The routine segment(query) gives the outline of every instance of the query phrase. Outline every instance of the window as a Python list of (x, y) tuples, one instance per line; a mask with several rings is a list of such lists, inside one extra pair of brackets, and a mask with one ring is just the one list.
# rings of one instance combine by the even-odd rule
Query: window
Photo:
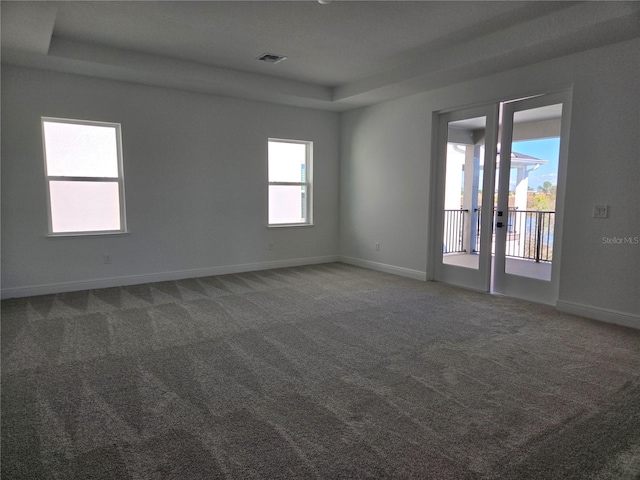
[(312, 218), (312, 142), (288, 140), (269, 139), (268, 146), (269, 216), (268, 224), (273, 226), (311, 225)]
[(90, 234), (103, 233), (121, 233), (126, 231), (124, 208), (124, 191), (122, 165), (120, 125), (112, 123), (43, 118), (42, 122), (45, 165), (49, 205), (49, 234), (56, 235)]

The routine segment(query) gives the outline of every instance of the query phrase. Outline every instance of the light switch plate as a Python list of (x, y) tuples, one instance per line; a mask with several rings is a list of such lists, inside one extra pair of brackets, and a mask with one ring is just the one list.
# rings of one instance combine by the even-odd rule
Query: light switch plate
[(596, 205), (595, 207), (594, 205), (593, 216), (595, 218), (607, 218), (608, 216), (608, 206), (604, 206)]

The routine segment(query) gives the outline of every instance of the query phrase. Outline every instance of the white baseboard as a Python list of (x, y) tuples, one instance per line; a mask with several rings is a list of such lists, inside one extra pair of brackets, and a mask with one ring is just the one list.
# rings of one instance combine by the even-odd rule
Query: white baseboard
[(262, 270), (328, 263), (339, 261), (339, 256), (323, 256), (319, 257), (313, 257), (262, 262), (196, 269), (157, 273), (79, 281), (37, 285), (5, 289), (1, 289), (1, 299), (51, 294), (93, 289), (105, 288), (184, 279), (246, 272)]
[(563, 301), (556, 301), (556, 308), (560, 311), (588, 318), (604, 322), (633, 328), (640, 329), (640, 316), (632, 314), (575, 303)]
[(339, 256), (338, 260), (345, 263), (369, 269), (397, 275), (418, 280), (426, 281), (426, 272), (381, 263), (345, 256)]

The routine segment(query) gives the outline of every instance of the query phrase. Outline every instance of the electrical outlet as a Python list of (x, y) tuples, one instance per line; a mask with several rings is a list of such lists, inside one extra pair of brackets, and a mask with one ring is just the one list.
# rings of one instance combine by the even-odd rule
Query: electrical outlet
[(380, 251), (380, 243), (375, 243), (375, 251)]
[(272, 242), (268, 243), (268, 249), (271, 251), (275, 250), (274, 249), (274, 244), (275, 243)]
[(595, 207), (594, 205), (593, 216), (595, 218), (607, 218), (608, 216), (608, 206), (604, 206), (596, 205)]
[(110, 264), (112, 263), (112, 259), (110, 254), (103, 254), (103, 260), (104, 264)]

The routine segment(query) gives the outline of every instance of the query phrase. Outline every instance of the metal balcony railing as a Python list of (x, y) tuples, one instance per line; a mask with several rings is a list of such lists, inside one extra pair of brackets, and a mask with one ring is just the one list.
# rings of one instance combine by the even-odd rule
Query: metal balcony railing
[[(551, 262), (553, 258), (553, 244), (555, 220), (555, 211), (518, 210), (510, 208), (507, 214), (506, 256), (531, 260), (538, 262)], [(482, 218), (482, 208), (480, 207), (473, 211), (473, 216), (470, 221), (466, 218), (470, 210), (445, 210), (444, 227), (444, 253), (455, 253), (466, 252), (469, 246), (465, 244), (465, 226), (475, 224), (476, 235), (470, 248), (475, 253), (479, 252)]]
[(469, 211), (461, 209), (459, 210), (445, 210), (444, 227), (444, 238), (443, 253), (457, 253), (466, 252), (464, 245), (464, 236), (466, 216)]
[(553, 255), (553, 244), (555, 220), (555, 211), (548, 211), (514, 210), (510, 209), (508, 212), (506, 256), (535, 260), (537, 262), (548, 262), (552, 261)]

